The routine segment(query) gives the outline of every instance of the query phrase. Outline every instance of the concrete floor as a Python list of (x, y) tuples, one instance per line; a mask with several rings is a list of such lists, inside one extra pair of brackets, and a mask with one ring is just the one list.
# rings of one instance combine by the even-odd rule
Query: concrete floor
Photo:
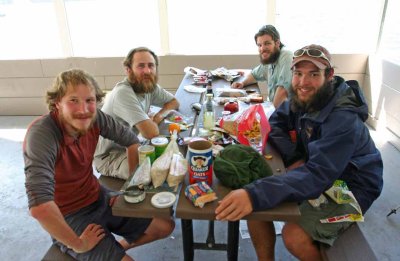
[[(17, 117), (1, 116), (0, 121), (0, 219), (0, 260), (40, 260), (51, 245), (51, 238), (29, 214), (27, 207), (27, 199), (25, 194), (22, 149), (22, 142), (27, 125), (31, 122), (34, 117), (21, 116)], [(398, 214), (386, 217), (391, 208), (396, 208), (400, 206), (400, 192), (399, 188), (400, 180), (400, 152), (388, 142), (390, 133), (384, 129), (377, 131), (370, 131), (383, 156), (384, 164), (384, 178), (385, 182), (382, 194), (365, 216), (365, 222), (359, 224), (379, 260), (400, 260), (400, 249), (398, 245), (400, 241), (400, 208)], [(176, 229), (169, 238), (162, 240), (128, 251), (131, 256), (137, 260), (183, 260), (182, 242), (180, 224), (180, 220), (176, 218)], [(250, 239), (240, 237), (239, 248), (239, 260), (256, 260), (254, 251)], [(206, 251), (195, 250), (195, 260), (226, 260), (226, 254), (222, 251)], [(194, 221), (194, 236), (197, 241), (206, 241), (207, 221)], [(297, 260), (287, 252), (282, 243), (282, 240), (278, 237), (276, 249), (276, 260)], [(226, 222), (215, 222), (215, 235), (217, 243), (226, 242)]]

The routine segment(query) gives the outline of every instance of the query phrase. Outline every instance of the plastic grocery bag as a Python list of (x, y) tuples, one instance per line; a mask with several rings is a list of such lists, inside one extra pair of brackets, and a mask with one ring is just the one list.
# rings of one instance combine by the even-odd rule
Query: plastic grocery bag
[(246, 145), (250, 145), (250, 139), (258, 139), (260, 143), (261, 148), (261, 152), (263, 152), (267, 141), (268, 135), (271, 129), (270, 125), (262, 105), (257, 103), (256, 105), (252, 105), (243, 112), (237, 119), (237, 129), (238, 133), (237, 138), (240, 143)]
[(173, 131), (175, 132), (171, 135), (171, 139), (165, 150), (160, 157), (155, 160), (152, 165), (151, 168), (150, 175), (151, 173), (151, 179), (154, 187), (156, 188), (162, 185), (165, 181), (169, 172), (170, 167), (172, 159), (174, 153), (180, 153), (179, 148), (176, 141), (177, 137), (176, 131)]

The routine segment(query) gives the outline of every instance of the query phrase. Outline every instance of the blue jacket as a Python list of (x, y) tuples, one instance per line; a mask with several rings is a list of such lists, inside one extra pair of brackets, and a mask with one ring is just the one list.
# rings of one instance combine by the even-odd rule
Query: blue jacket
[[(270, 118), (271, 130), (268, 141), (277, 148), (287, 166), (300, 159), (306, 161), (304, 165), (288, 172), (284, 175), (263, 178), (245, 186), (251, 197), (254, 211), (272, 208), (284, 201), (299, 202), (304, 200), (317, 198), (320, 194), (330, 188), (335, 180), (340, 179), (345, 181), (360, 205), (364, 214), (375, 199), (380, 195), (383, 185), (382, 171), (383, 167), (381, 156), (369, 134), (369, 130), (364, 123), (368, 116), (368, 107), (358, 85), (351, 87), (341, 78), (336, 75), (336, 84), (333, 96), (322, 110), (312, 113), (296, 113), (290, 110), (290, 102), (286, 101), (276, 110)], [(292, 141), (288, 131), (296, 132), (297, 141)]]

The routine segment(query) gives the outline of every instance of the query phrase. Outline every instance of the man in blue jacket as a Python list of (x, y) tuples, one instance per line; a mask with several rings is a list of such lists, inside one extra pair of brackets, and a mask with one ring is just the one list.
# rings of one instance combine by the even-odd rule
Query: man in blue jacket
[[(262, 178), (240, 189), (233, 191), (224, 198), (216, 210), (217, 220), (238, 220), (251, 212), (272, 208), (283, 202), (299, 202), (301, 216), (298, 223), (285, 223), (282, 234), (285, 245), (292, 254), (302, 260), (321, 260), (317, 242), (331, 245), (342, 232), (350, 226), (351, 222), (321, 223), (323, 219), (358, 212), (348, 204), (338, 204), (330, 199), (320, 207), (313, 207), (309, 200), (316, 199), (333, 185), (337, 179), (345, 182), (357, 201), (363, 214), (367, 211), (375, 199), (380, 195), (383, 185), (382, 173), (383, 167), (381, 156), (374, 143), (364, 122), (368, 116), (367, 105), (358, 85), (348, 84), (340, 76), (335, 76), (330, 54), (324, 47), (317, 45), (310, 45), (295, 51), (292, 66), (292, 98), (281, 105), (270, 118), (271, 130), (269, 140), (280, 152), (288, 170), (286, 175)], [(250, 235), (259, 260), (273, 260), (274, 256), (275, 234), (272, 222), (248, 221)]]

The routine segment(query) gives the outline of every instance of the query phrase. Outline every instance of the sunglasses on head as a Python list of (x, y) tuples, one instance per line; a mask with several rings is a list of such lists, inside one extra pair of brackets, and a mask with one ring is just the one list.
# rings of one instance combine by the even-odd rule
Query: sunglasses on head
[(311, 57), (320, 58), (322, 58), (329, 62), (330, 67), (331, 65), (331, 64), (329, 60), (326, 56), (321, 50), (317, 49), (310, 48), (312, 49), (300, 49), (294, 52), (294, 58), (300, 57), (304, 55), (305, 54)]

